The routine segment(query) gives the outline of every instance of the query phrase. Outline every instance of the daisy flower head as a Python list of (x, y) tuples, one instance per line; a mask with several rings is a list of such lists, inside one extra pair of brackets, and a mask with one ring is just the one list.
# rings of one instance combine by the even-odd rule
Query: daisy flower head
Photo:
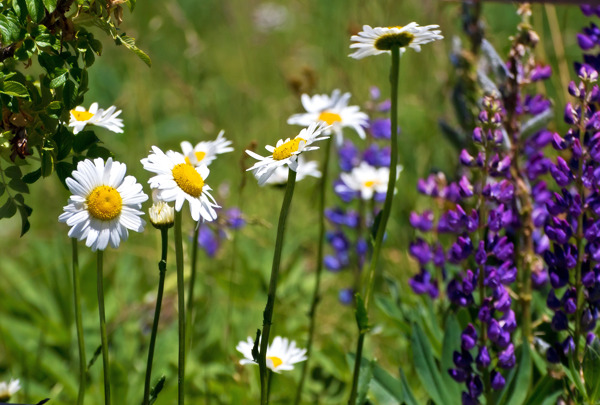
[(123, 120), (117, 117), (122, 113), (121, 109), (117, 111), (115, 106), (111, 106), (106, 110), (98, 108), (98, 103), (94, 102), (87, 111), (84, 106), (78, 106), (74, 109), (70, 111), (70, 120), (68, 126), (73, 127), (73, 133), (76, 134), (82, 131), (86, 125), (93, 125), (103, 127), (115, 133), (123, 133)]
[[(271, 345), (268, 346), (266, 356), (267, 367), (278, 374), (282, 371), (293, 370), (295, 363), (301, 362), (306, 360), (306, 349), (301, 349), (297, 347), (295, 341), (290, 341), (286, 338), (276, 336)], [(239, 363), (243, 365), (257, 363), (253, 360), (252, 351), (254, 344), (253, 338), (248, 337), (246, 341), (240, 341), (236, 348), (244, 357)]]
[(110, 157), (105, 163), (102, 158), (98, 158), (93, 161), (89, 159), (79, 162), (76, 169), (66, 181), (68, 187), (72, 194), (68, 201), (68, 205), (64, 207), (64, 213), (59, 216), (59, 221), (71, 226), (68, 236), (81, 241), (85, 239), (86, 246), (90, 247), (92, 251), (103, 250), (110, 244), (113, 248), (117, 248), (122, 240), (128, 239), (128, 229), (138, 232), (142, 232), (146, 223), (142, 218), (141, 204), (149, 198), (142, 190), (142, 187), (133, 176), (125, 176), (126, 170), (125, 164), (114, 161)]
[(272, 154), (264, 157), (246, 149), (246, 153), (259, 161), (247, 170), (255, 171), (255, 176), (257, 177), (259, 185), (263, 185), (275, 171), (279, 167), (287, 165), (292, 171), (297, 171), (298, 165), (298, 157), (301, 153), (319, 148), (311, 145), (315, 142), (326, 139), (330, 136), (323, 132), (328, 128), (327, 124), (322, 122), (318, 123), (314, 122), (308, 126), (310, 127), (302, 129), (298, 135), (292, 139), (288, 138), (285, 140), (280, 139), (274, 147), (270, 145), (264, 147)]
[(21, 386), (20, 385), (20, 381), (17, 379), (11, 379), (10, 382), (0, 382), (0, 402), (4, 402), (9, 400), (16, 392), (20, 390)]
[[(363, 161), (360, 165), (352, 169), (351, 173), (341, 173), (341, 178), (342, 182), (335, 186), (335, 191), (339, 193), (355, 193), (359, 194), (361, 199), (366, 200), (370, 200), (378, 194), (382, 195), (386, 193), (389, 179), (389, 168), (384, 166), (379, 168), (374, 167)], [(403, 168), (399, 165), (396, 171), (400, 172)]]
[(401, 55), (408, 46), (418, 52), (421, 50), (421, 45), (438, 40), (443, 39), (438, 25), (419, 26), (416, 22), (412, 22), (405, 26), (385, 27), (377, 27), (373, 28), (368, 25), (363, 25), (363, 31), (351, 37), (351, 41), (356, 41), (349, 46), (358, 50), (348, 56), (357, 59), (361, 59), (368, 56), (384, 53), (391, 53), (392, 46), (399, 46)]
[(173, 151), (164, 152), (159, 148), (153, 145), (152, 152), (148, 157), (141, 160), (144, 169), (157, 174), (149, 180), (150, 188), (158, 190), (157, 198), (165, 202), (174, 201), (175, 211), (181, 211), (184, 202), (188, 201), (192, 217), (196, 221), (202, 219), (206, 221), (213, 221), (218, 217), (214, 208), (220, 208), (209, 191), (213, 189), (204, 182), (210, 172), (206, 164), (196, 167), (186, 162), (185, 156), (180, 153)]
[[(320, 178), (322, 173), (318, 170), (318, 165), (316, 161), (305, 161), (304, 157), (300, 155), (298, 158), (298, 166), (296, 171), (297, 173), (296, 181), (299, 181), (309, 176)], [(288, 179), (289, 168), (285, 166), (279, 166), (270, 177), (266, 180), (265, 184), (274, 185), (285, 185)], [(257, 175), (256, 171), (254, 174)]]
[(301, 101), (307, 113), (295, 114), (288, 119), (287, 124), (307, 126), (314, 122), (326, 122), (331, 127), (324, 132), (329, 135), (333, 131), (336, 135), (336, 140), (338, 145), (342, 144), (343, 137), (343, 128), (350, 127), (354, 129), (363, 140), (366, 137), (364, 128), (368, 127), (368, 115), (360, 111), (360, 107), (356, 106), (347, 106), (351, 95), (349, 92), (343, 94), (337, 89), (332, 92), (331, 97), (325, 94), (319, 95), (315, 95), (311, 97), (306, 94), (302, 94)]
[(217, 155), (230, 152), (234, 150), (231, 146), (232, 141), (228, 140), (223, 136), (224, 132), (222, 129), (215, 140), (211, 141), (204, 141), (200, 142), (194, 146), (189, 142), (185, 141), (181, 143), (182, 152), (185, 157), (186, 162), (194, 166), (198, 166), (202, 164), (207, 165), (207, 166), (215, 160)]

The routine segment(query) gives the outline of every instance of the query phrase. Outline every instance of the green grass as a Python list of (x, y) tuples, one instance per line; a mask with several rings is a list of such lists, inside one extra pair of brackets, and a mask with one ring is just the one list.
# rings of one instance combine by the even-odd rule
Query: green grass
[[(196, 142), (214, 138), (221, 128), (234, 143), (235, 151), (214, 162), (208, 182), (224, 206), (241, 205), (251, 224), (238, 233), (235, 249), (229, 240), (215, 260), (200, 254), (192, 344), (186, 369), (188, 403), (253, 404), (259, 394), (258, 367), (240, 367), (235, 345), (260, 328), (282, 191), (258, 187), (251, 175), (240, 170), (245, 148), (255, 140), (259, 148), (298, 133), (300, 128), (287, 126), (286, 119), (302, 109), (292, 83), (301, 83), (309, 93), (329, 93), (335, 88), (352, 92), (352, 104), (367, 102), (369, 86), (377, 85), (387, 94), (388, 57), (375, 57), (357, 61), (347, 57), (350, 35), (363, 25), (396, 25), (414, 21), (440, 25), (447, 40), (423, 47), (422, 53), (407, 52), (401, 66), (399, 122), (402, 128), (400, 161), (404, 165), (384, 256), (386, 282), (380, 282), (377, 293), (427, 317), (422, 300), (411, 293), (406, 281), (418, 269), (406, 252), (413, 233), (407, 222), (409, 212), (427, 202), (415, 190), (416, 181), (433, 167), (453, 173), (457, 153), (439, 131), (437, 121), (442, 116), (453, 120), (449, 96), (452, 76), (448, 59), (452, 36), (461, 35), (459, 3), (428, 0), (418, 2), (338, 0), (279, 1), (289, 10), (289, 19), (281, 31), (260, 34), (253, 25), (252, 14), (259, 1), (169, 0), (139, 2), (121, 26), (152, 58), (153, 66), (150, 70), (131, 53), (104, 40), (104, 52), (90, 72), (90, 88), (86, 104), (96, 101), (105, 106), (114, 104), (123, 110), (126, 133), (119, 136), (99, 129), (97, 135), (144, 185), (149, 176), (139, 162), (153, 145), (177, 150), (182, 139)], [(17, 397), (20, 402), (52, 397), (51, 404), (73, 404), (77, 389), (77, 353), (73, 317), (69, 242), (66, 226), (56, 221), (69, 195), (54, 176), (34, 185), (27, 202), (34, 208), (31, 231), (19, 240), (20, 222), (15, 218), (1, 222), (0, 243), (2, 247), (0, 295), (0, 380), (19, 377), (25, 387)], [(113, 396), (121, 403), (133, 404), (141, 401), (145, 363), (157, 281), (160, 246), (159, 233), (149, 226), (142, 235), (133, 233), (120, 249), (105, 252), (107, 319), (111, 349)], [(302, 346), (306, 339), (307, 317), (316, 254), (317, 214), (313, 209), (317, 190), (315, 180), (298, 183), (286, 237), (273, 333), (292, 337)], [(315, 351), (307, 388), (307, 403), (340, 404), (347, 398), (350, 373), (345, 354), (354, 350), (356, 333), (352, 309), (337, 303), (337, 289), (350, 283), (350, 274), (324, 274), (323, 299), (320, 306)], [(171, 248), (153, 376), (167, 375), (166, 385), (157, 404), (172, 404), (176, 395), (177, 326), (174, 252)], [(377, 359), (394, 376), (401, 364), (420, 399), (426, 398), (410, 365), (409, 338), (405, 326), (374, 307), (372, 318), (383, 328), (367, 340), (366, 355)], [(80, 245), (84, 324), (88, 360), (99, 345), (95, 275), (95, 256)], [(510, 4), (484, 4), (489, 39), (503, 56), (518, 20)], [(580, 57), (573, 34), (587, 22), (576, 8), (557, 8), (569, 64)], [(273, 403), (287, 404), (294, 392), (298, 370), (277, 376), (272, 394)], [(91, 367), (85, 404), (102, 403), (101, 358)], [(534, 24), (540, 28), (546, 60), (557, 66), (549, 30), (540, 6), (534, 6)], [(556, 74), (547, 90), (553, 95), (563, 93)], [(192, 222), (183, 225), (191, 234)], [(242, 190), (239, 186), (244, 176), (247, 182)], [(556, 106), (558, 117), (562, 115), (562, 106)], [(189, 273), (189, 251), (185, 268)]]

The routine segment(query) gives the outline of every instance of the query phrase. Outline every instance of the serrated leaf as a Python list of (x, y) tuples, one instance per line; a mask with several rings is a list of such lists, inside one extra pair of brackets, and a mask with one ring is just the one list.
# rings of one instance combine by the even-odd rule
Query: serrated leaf
[(58, 0), (43, 0), (43, 3), (47, 10), (51, 13), (56, 9), (57, 1)]
[(0, 89), (0, 93), (6, 94), (12, 96), (20, 97), (24, 98), (25, 97), (29, 98), (29, 94), (26, 87), (22, 84), (14, 81), (5, 81)]
[(68, 74), (68, 72), (64, 72), (50, 81), (49, 86), (51, 88), (57, 88), (63, 86), (67, 80)]
[(32, 20), (36, 23), (40, 21), (44, 17), (45, 13), (45, 9), (42, 0), (25, 0), (28, 12)]
[(592, 403), (596, 403), (600, 397), (600, 342), (596, 337), (591, 344), (587, 346), (584, 356), (583, 363), (583, 371), (586, 389)]
[(135, 39), (123, 34), (115, 38), (117, 43), (118, 44), (122, 44), (129, 49), (135, 53), (148, 67), (151, 67), (151, 60), (149, 56), (143, 51), (137, 47), (135, 43)]
[(15, 178), (13, 178), (13, 179), (9, 181), (8, 186), (12, 189), (18, 192), (23, 193), (29, 193), (29, 189), (27, 185), (23, 180)]
[(0, 209), (0, 218), (9, 218), (13, 217), (16, 213), (17, 209), (17, 207), (13, 199), (9, 198)]
[(37, 170), (31, 172), (23, 176), (22, 180), (26, 183), (29, 184), (35, 183), (41, 176), (41, 169), (37, 169)]
[(361, 334), (368, 332), (370, 328), (369, 323), (368, 316), (364, 301), (359, 293), (356, 293), (355, 296), (356, 305), (355, 314), (357, 325)]
[(0, 32), (2, 35), (2, 42), (8, 44), (8, 43), (16, 41), (18, 37), (20, 32), (20, 28), (16, 16), (11, 16), (7, 14), (0, 14)]
[(441, 405), (445, 404), (445, 396), (444, 384), (431, 350), (429, 342), (420, 325), (416, 323), (413, 326), (413, 332), (411, 338), (411, 344), (413, 357), (413, 361), (418, 377), (429, 396), (436, 404)]

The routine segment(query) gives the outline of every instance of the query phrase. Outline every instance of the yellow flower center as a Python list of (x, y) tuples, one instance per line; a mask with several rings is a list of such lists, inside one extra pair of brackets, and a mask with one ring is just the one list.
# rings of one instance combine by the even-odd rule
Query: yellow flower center
[(86, 201), (89, 214), (95, 218), (104, 221), (108, 221), (112, 220), (120, 215), (122, 208), (122, 198), (119, 192), (113, 187), (103, 185), (95, 188), (88, 196)]
[(77, 121), (87, 121), (92, 118), (94, 114), (87, 111), (78, 111), (74, 109), (70, 111)]
[[(390, 50), (394, 46), (398, 46), (399, 48), (403, 48), (409, 45), (413, 41), (415, 37), (413, 33), (407, 32), (402, 32), (400, 33), (391, 33), (385, 34), (376, 39), (374, 43), (374, 47), (379, 50)], [(397, 28), (401, 30), (402, 26), (397, 26), (393, 27), (387, 27), (390, 28)]]
[(371, 180), (369, 181), (364, 182), (364, 186), (370, 188), (374, 186), (376, 182)]
[[(206, 156), (206, 152), (197, 151), (199, 152), (194, 152), (194, 154), (196, 158), (196, 163), (198, 163), (202, 161), (205, 157)], [(187, 164), (192, 164), (189, 158), (189, 157), (188, 158), (186, 155), (185, 160)]]
[(178, 186), (185, 192), (190, 195), (197, 198), (201, 195), (204, 184), (204, 182), (202, 178), (192, 165), (186, 163), (182, 163), (174, 166), (172, 170), (173, 177)]
[(273, 364), (273, 368), (276, 368), (282, 364), (283, 362), (279, 357), (271, 356), (266, 357), (271, 360)]
[(325, 122), (329, 125), (331, 125), (335, 123), (336, 122), (341, 122), (342, 120), (341, 116), (338, 114), (325, 111), (320, 114), (318, 118), (321, 121)]
[(290, 157), (293, 152), (297, 152), (299, 147), (300, 142), (306, 142), (306, 140), (297, 136), (296, 138), (284, 143), (280, 146), (276, 147), (273, 153), (273, 160), (282, 160)]

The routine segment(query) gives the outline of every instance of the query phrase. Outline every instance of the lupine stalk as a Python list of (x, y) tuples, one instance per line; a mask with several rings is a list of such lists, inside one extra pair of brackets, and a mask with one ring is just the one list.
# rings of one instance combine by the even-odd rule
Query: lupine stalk
[(284, 234), (286, 222), (293, 195), (296, 179), (296, 172), (289, 169), (288, 179), (284, 198), (279, 218), (274, 255), (269, 285), (267, 301), (263, 316), (263, 327), (261, 337), (258, 362), (260, 371), (261, 391), (261, 405), (268, 405), (268, 394), (269, 390), (268, 375), (268, 371), (266, 361), (267, 350), (274, 309), (279, 271), (282, 251)]

